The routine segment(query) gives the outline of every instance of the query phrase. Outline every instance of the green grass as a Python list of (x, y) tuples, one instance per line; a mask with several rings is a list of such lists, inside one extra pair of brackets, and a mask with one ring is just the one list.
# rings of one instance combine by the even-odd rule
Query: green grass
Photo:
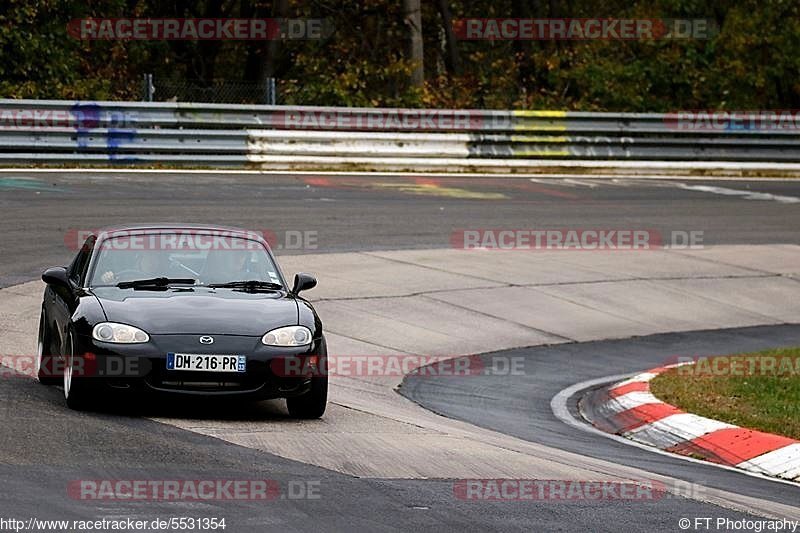
[(676, 368), (661, 374), (650, 382), (651, 392), (661, 400), (688, 412), (744, 427), (800, 439), (800, 347), (697, 360), (695, 365)]

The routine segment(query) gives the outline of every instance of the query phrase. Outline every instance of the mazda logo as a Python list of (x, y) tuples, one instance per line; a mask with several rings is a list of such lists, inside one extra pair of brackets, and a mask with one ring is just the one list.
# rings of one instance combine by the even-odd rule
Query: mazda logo
[(201, 336), (199, 339), (200, 344), (209, 345), (214, 343), (214, 338), (211, 336)]

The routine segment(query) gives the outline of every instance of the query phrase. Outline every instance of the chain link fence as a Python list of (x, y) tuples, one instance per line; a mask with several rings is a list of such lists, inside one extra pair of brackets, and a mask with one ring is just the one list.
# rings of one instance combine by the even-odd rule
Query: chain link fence
[(143, 101), (217, 103), (244, 104), (265, 104), (274, 105), (278, 103), (275, 79), (270, 78), (264, 83), (253, 82), (222, 80), (215, 80), (209, 83), (197, 80), (179, 80), (159, 79), (150, 74), (143, 76), (142, 89)]

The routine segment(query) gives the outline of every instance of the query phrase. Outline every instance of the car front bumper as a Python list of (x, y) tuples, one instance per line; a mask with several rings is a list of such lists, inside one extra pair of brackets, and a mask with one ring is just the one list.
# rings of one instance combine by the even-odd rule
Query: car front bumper
[[(214, 335), (214, 343), (209, 345), (199, 344), (199, 335), (151, 335), (149, 342), (129, 345), (105, 343), (87, 338), (82, 374), (89, 382), (114, 389), (141, 390), (167, 394), (246, 397), (254, 399), (280, 398), (301, 395), (309, 390), (312, 377), (321, 373), (308, 371), (325, 364), (326, 348), (324, 337), (319, 337), (306, 346), (285, 348), (262, 345), (261, 337)], [(245, 355), (247, 369), (243, 372), (223, 372), (167, 370), (167, 353), (211, 355)], [(289, 372), (284, 371), (288, 359), (296, 361)], [(303, 364), (310, 361), (311, 365)]]

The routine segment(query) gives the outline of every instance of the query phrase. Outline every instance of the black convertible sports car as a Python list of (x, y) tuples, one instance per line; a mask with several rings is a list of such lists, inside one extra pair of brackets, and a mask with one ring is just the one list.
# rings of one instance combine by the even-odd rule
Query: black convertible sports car
[(298, 294), (317, 285), (314, 277), (299, 272), (289, 288), (266, 241), (256, 233), (234, 228), (177, 225), (151, 225), (108, 229), (91, 233), (70, 265), (47, 269), (41, 277), (46, 283), (39, 328), (37, 376), (43, 384), (63, 383), (67, 405), (75, 410), (85, 408), (110, 389), (153, 392), (157, 394), (206, 395), (258, 399), (285, 398), (290, 415), (300, 418), (322, 417), (327, 403), (327, 375), (319, 370), (325, 368), (327, 353), (321, 322), (312, 305)]

